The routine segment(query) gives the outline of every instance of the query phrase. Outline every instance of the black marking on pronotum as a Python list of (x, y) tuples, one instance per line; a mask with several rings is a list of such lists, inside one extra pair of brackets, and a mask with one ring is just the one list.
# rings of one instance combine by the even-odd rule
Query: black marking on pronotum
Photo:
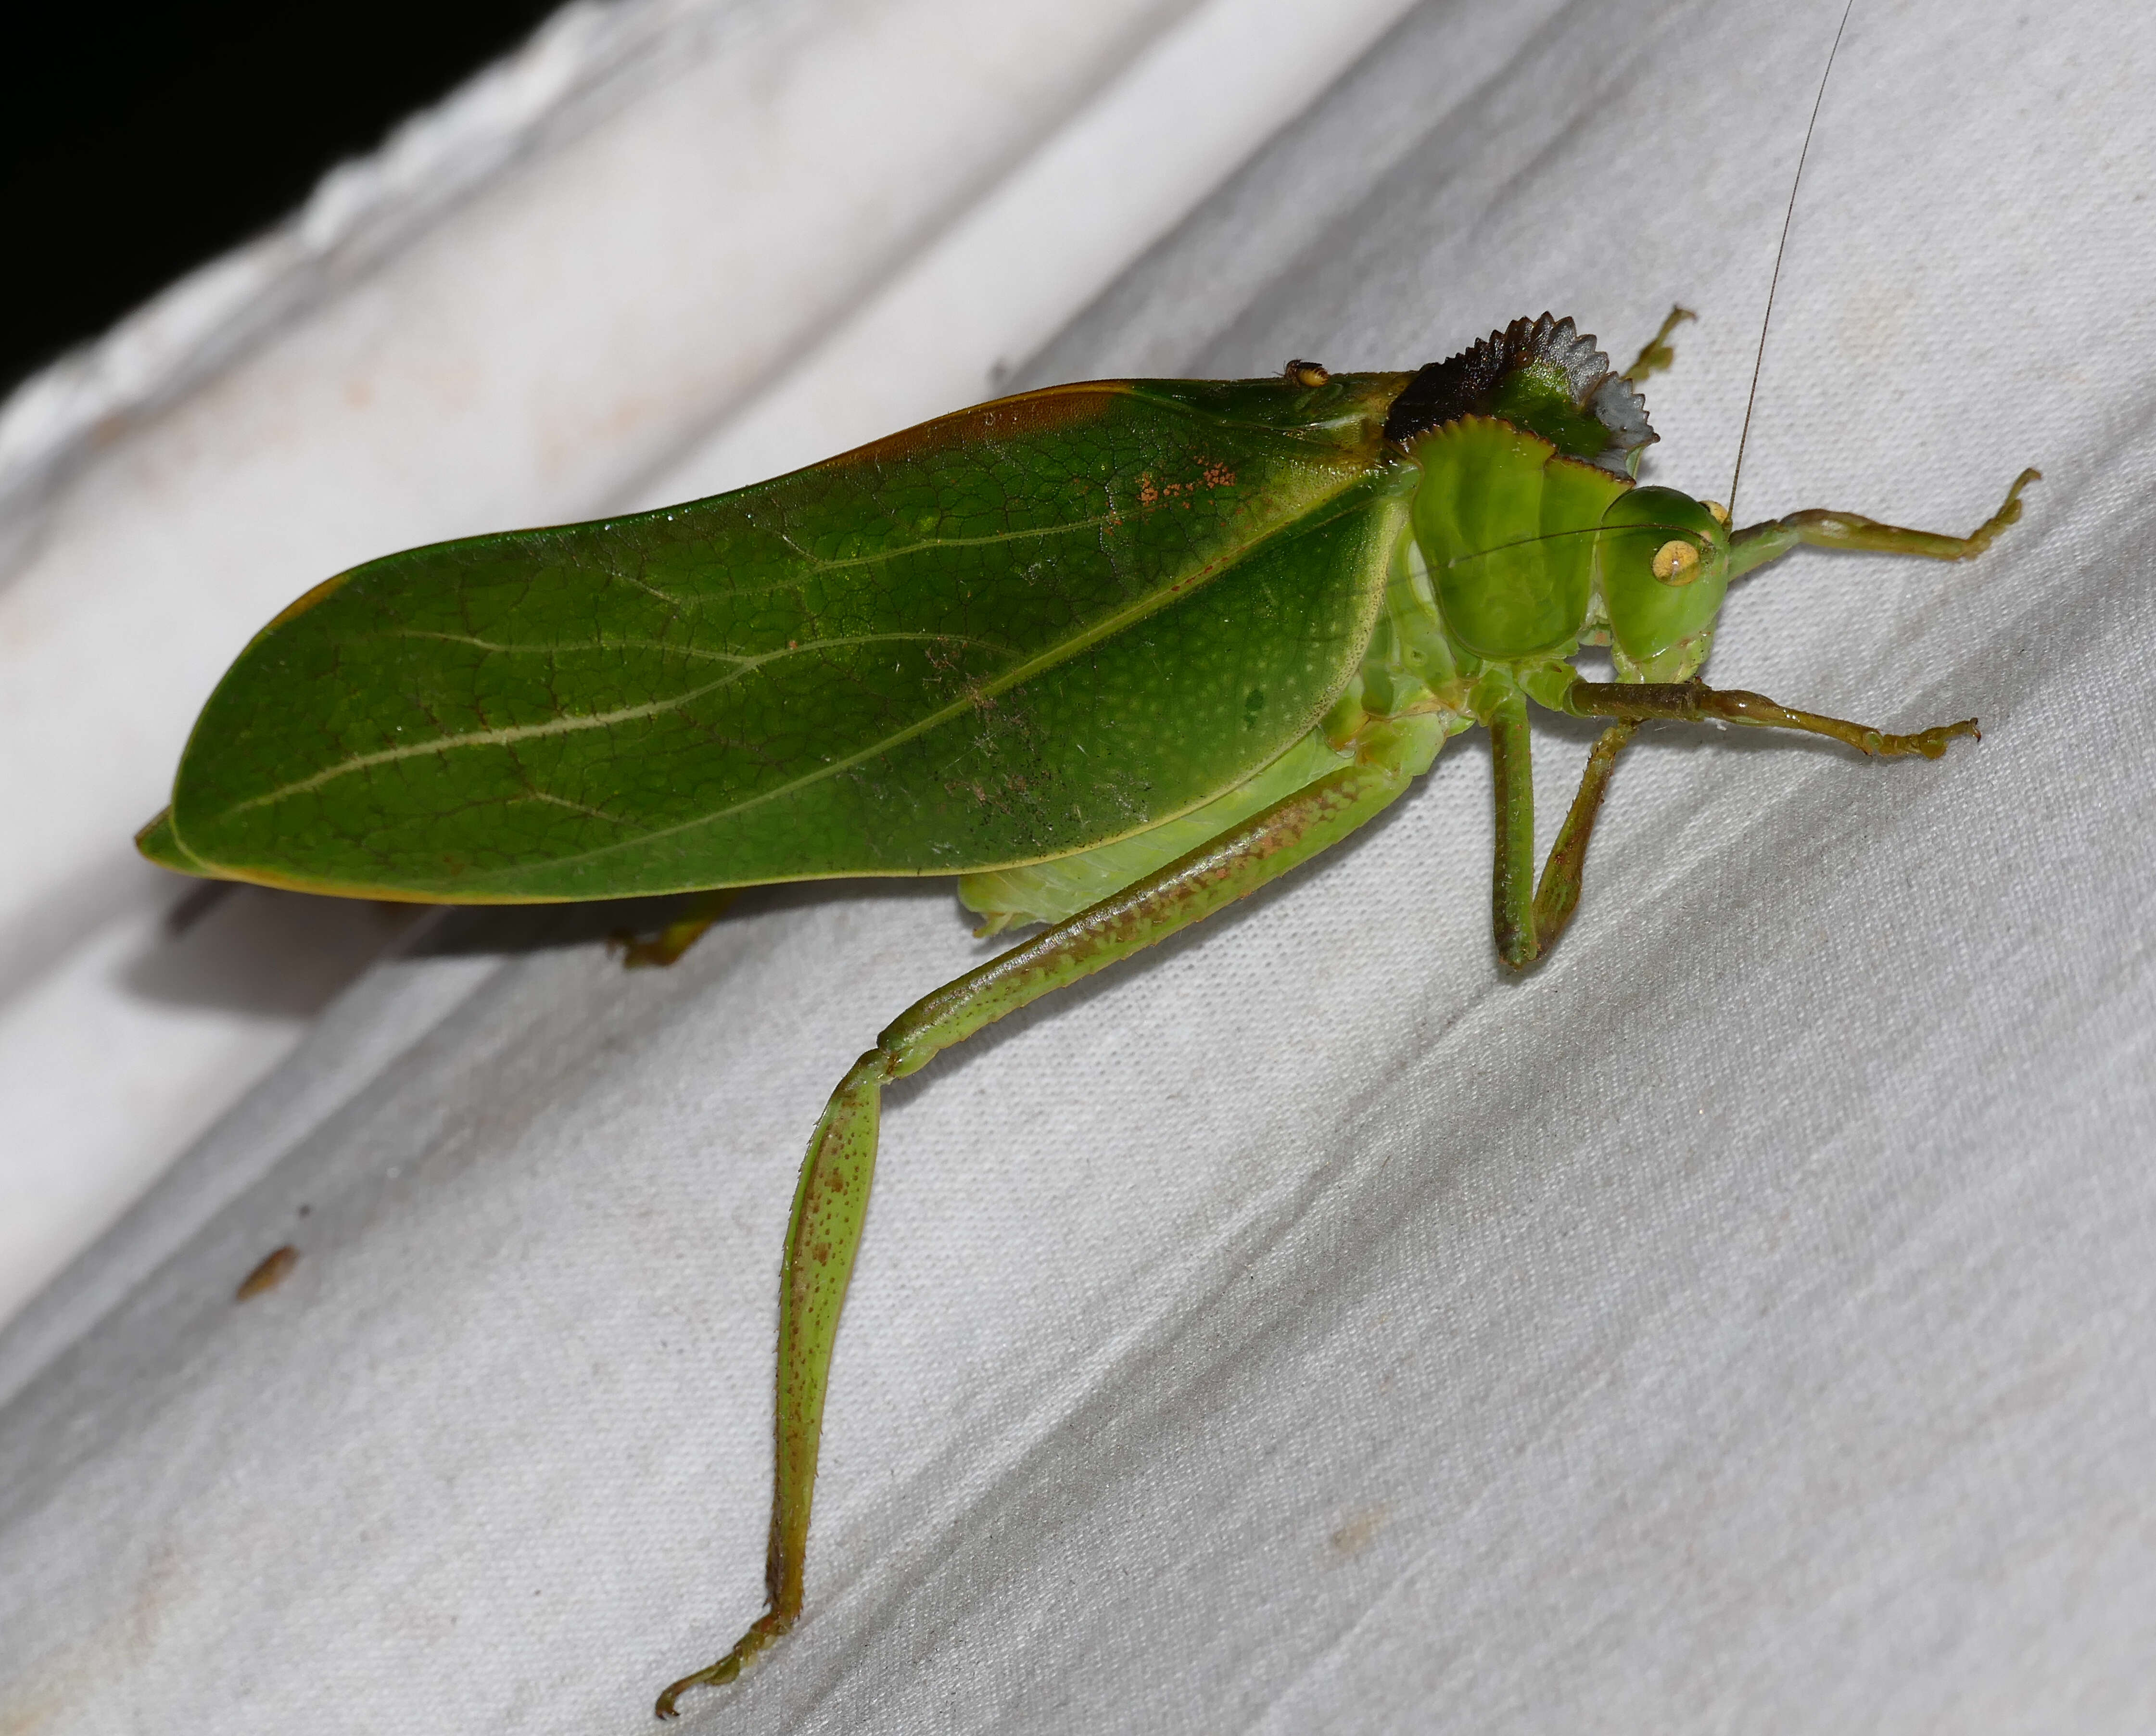
[[(1630, 474), (1630, 455), (1658, 439), (1649, 424), (1644, 402), (1628, 380), (1613, 370), (1594, 336), (1579, 335), (1573, 318), (1557, 319), (1547, 312), (1535, 319), (1521, 318), (1448, 360), (1426, 366), (1417, 372), (1390, 407), (1384, 430), (1387, 439), (1404, 445), (1435, 428), (1467, 414), (1502, 414), (1508, 387), (1522, 373), (1538, 372), (1550, 388), (1560, 386), (1580, 418), (1590, 414), (1601, 430), (1600, 444), (1590, 450), (1577, 438), (1559, 438), (1552, 428), (1535, 427), (1569, 453), (1621, 474)], [(1512, 418), (1535, 426), (1538, 418)]]

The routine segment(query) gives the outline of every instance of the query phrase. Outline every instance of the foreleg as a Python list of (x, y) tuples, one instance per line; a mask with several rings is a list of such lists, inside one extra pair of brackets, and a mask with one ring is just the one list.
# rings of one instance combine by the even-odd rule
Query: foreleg
[(1732, 535), (1729, 553), (1729, 573), (1732, 579), (1786, 554), (1799, 546), (1904, 555), (1946, 561), (1969, 560), (1984, 552), (2001, 531), (2017, 521), (2021, 515), (2020, 496), (2029, 483), (2041, 479), (2041, 472), (2032, 468), (2023, 470), (2012, 484), (1999, 509), (1974, 531), (1964, 537), (1904, 528), (1852, 513), (1829, 509), (1805, 510), (1743, 528)]

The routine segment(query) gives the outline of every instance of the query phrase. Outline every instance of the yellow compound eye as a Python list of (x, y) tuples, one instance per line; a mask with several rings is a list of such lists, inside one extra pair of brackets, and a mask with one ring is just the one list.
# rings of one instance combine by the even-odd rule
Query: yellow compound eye
[(1597, 572), (1614, 648), (1651, 682), (1681, 677), (1702, 658), (1728, 582), (1729, 533), (1703, 503), (1669, 489), (1645, 485), (1621, 494), (1605, 509), (1598, 548)]
[(1655, 578), (1674, 587), (1688, 584), (1699, 576), (1700, 557), (1697, 549), (1691, 542), (1673, 538), (1661, 546), (1652, 557), (1651, 568)]
[(1727, 528), (1730, 522), (1730, 510), (1721, 502), (1707, 499), (1700, 503), (1717, 522)]

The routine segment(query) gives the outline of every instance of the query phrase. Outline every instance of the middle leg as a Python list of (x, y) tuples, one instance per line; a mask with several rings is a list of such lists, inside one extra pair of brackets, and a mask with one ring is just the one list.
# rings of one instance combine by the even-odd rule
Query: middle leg
[(692, 894), (678, 909), (675, 916), (648, 940), (630, 931), (616, 931), (608, 937), (608, 949), (619, 955), (626, 969), (672, 967), (711, 928), (738, 896), (740, 887), (728, 887)]
[(1493, 934), (1500, 958), (1509, 969), (1523, 971), (1554, 946), (1575, 912), (1581, 889), (1584, 859), (1617, 758), (1637, 730), (1636, 721), (1618, 721), (1595, 742), (1569, 811), (1537, 883), (1533, 877), (1533, 811), (1530, 732), (1523, 697), (1516, 694), (1488, 720), (1492, 750), (1496, 845), (1493, 869)]

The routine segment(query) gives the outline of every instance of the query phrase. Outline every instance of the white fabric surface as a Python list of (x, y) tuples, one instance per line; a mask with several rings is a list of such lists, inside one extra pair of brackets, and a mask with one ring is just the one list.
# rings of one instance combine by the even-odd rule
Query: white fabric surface
[[(1622, 767), (1573, 932), (1535, 977), (1502, 981), (1487, 939), (1487, 753), (1471, 737), (1370, 836), (1234, 913), (998, 1028), (888, 1094), (880, 1186), (837, 1358), (803, 1626), (742, 1687), (691, 1703), (695, 1727), (752, 1730), (2146, 1729), (2156, 1725), (2156, 1538), (2145, 1513), (2156, 1392), (2156, 975), (2142, 907), (2150, 876), (2147, 540), (2156, 482), (2156, 229), (2148, 217), (2156, 16), (1859, 2), (1812, 145), (1761, 383), (1738, 516), (1827, 504), (1953, 530), (1977, 522), (2023, 463), (2046, 470), (2025, 521), (1971, 568), (1801, 555), (1732, 597), (1712, 676), (1894, 727), (1980, 715), (1986, 738), (1937, 764), (1869, 765), (1825, 746), (1660, 731)], [(760, 1606), (777, 1252), (802, 1141), (838, 1072), (896, 1009), (978, 958), (943, 886), (887, 883), (757, 891), (674, 972), (623, 974), (594, 944), (606, 913), (459, 917), (367, 976), (125, 1221), (0, 1338), (0, 1728), (92, 1731), (643, 1730), (656, 1686), (722, 1647)], [(1676, 298), (1702, 311), (1650, 388), (1657, 480), (1724, 493), (1789, 174), (1838, 8), (1578, 3), (1537, 16), (1422, 7), (1014, 377), (1406, 366), (1548, 306), (1629, 351)], [(1537, 752), (1548, 837), (1588, 734), (1555, 729)], [(302, 1258), (280, 1290), (235, 1307), (237, 1279), (282, 1241)]]

